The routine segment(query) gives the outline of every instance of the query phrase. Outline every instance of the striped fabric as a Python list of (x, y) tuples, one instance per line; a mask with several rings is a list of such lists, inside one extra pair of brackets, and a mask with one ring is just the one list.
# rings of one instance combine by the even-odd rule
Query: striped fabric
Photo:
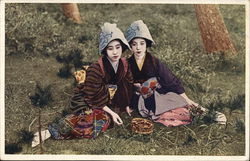
[(103, 79), (103, 77), (100, 66), (98, 63), (94, 63), (88, 68), (87, 72), (87, 76), (85, 81), (83, 90), (85, 94), (85, 100), (88, 105), (92, 108), (101, 108), (108, 104), (109, 100), (109, 97), (108, 86), (105, 86)]
[[(86, 77), (82, 91), (84, 92), (84, 99), (90, 108), (102, 108), (107, 105), (110, 107), (118, 108), (122, 111), (126, 109), (124, 108), (130, 104), (130, 100), (132, 96), (133, 90), (133, 79), (131, 71), (128, 68), (128, 63), (124, 61), (120, 60), (118, 68), (117, 73), (114, 72), (114, 70), (109, 62), (109, 60), (108, 62), (104, 56), (103, 58), (99, 59), (97, 63), (93, 63), (87, 70)], [(110, 85), (114, 85), (118, 87), (115, 94), (111, 101), (108, 87), (109, 88)]]

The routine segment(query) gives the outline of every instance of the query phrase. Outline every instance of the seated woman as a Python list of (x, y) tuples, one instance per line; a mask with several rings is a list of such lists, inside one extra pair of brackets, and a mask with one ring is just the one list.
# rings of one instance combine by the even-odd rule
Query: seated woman
[[(125, 58), (121, 58), (122, 52), (130, 48), (121, 30), (117, 28), (116, 24), (104, 23), (99, 40), (99, 53), (103, 55), (103, 56), (99, 58), (97, 62), (90, 65), (86, 71), (86, 78), (80, 81), (75, 90), (75, 92), (70, 102), (70, 108), (72, 109), (72, 113), (67, 115), (56, 122), (49, 125), (49, 129), (42, 132), (48, 134), (42, 139), (48, 138), (50, 133), (54, 139), (86, 138), (94, 138), (102, 131), (106, 130), (110, 123), (110, 115), (112, 118), (113, 122), (119, 125), (124, 124), (120, 117), (115, 111), (125, 111), (126, 107), (130, 104), (131, 97), (133, 92), (133, 81), (132, 74), (128, 68), (128, 64)], [(32, 146), (38, 145), (38, 138), (33, 140), (37, 140), (37, 142), (34, 141)]]
[(126, 34), (126, 38), (130, 45), (133, 54), (128, 61), (130, 65), (133, 76), (135, 89), (131, 104), (132, 109), (126, 108), (129, 115), (133, 110), (133, 109), (138, 108), (140, 114), (144, 117), (149, 117), (155, 121), (160, 122), (167, 126), (175, 126), (188, 124), (192, 121), (189, 110), (190, 108), (198, 106), (198, 104), (188, 98), (183, 87), (181, 81), (167, 68), (168, 67), (146, 50), (154, 44), (155, 44), (149, 31), (147, 27), (141, 19), (137, 21), (133, 22), (127, 30)]
[[(83, 86), (84, 98), (85, 102), (93, 109), (101, 109), (110, 114), (114, 122), (119, 125), (123, 123), (121, 119), (117, 113), (110, 109), (111, 106), (115, 111), (125, 111), (126, 107), (130, 104), (130, 100), (132, 96), (133, 90), (133, 80), (131, 71), (128, 68), (128, 64), (125, 58), (121, 58), (121, 53), (130, 48), (121, 30), (116, 27), (116, 24), (105, 23), (102, 29), (102, 33), (100, 34), (99, 51), (103, 56), (99, 59), (97, 63), (92, 64), (88, 69), (86, 75), (86, 80)], [(112, 88), (116, 90), (115, 94), (112, 100), (110, 100), (110, 94), (108, 90)]]

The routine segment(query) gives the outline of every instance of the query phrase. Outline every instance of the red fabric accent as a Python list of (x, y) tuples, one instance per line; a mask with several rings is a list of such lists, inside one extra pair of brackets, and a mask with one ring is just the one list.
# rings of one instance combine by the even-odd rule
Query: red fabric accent
[(104, 68), (102, 57), (101, 56), (98, 60), (98, 65), (99, 63), (101, 70), (103, 79), (105, 77), (105, 73)]
[(186, 125), (192, 122), (192, 118), (189, 111), (188, 106), (184, 106), (186, 107), (182, 107), (171, 110), (164, 113), (160, 115), (160, 117), (154, 122), (158, 122), (168, 127), (175, 126)]
[(103, 110), (95, 109), (90, 114), (86, 114), (80, 113), (82, 114), (76, 115), (72, 114), (67, 116), (65, 119), (65, 120), (69, 126), (70, 124), (71, 131), (65, 135), (61, 136), (64, 138), (68, 138), (67, 139), (76, 137), (77, 138), (92, 138), (96, 136), (93, 136), (94, 129), (96, 128), (94, 123), (96, 119), (97, 120), (104, 120), (105, 122), (106, 123), (102, 125), (101, 130), (103, 132), (105, 132), (109, 126), (111, 121), (108, 115)]

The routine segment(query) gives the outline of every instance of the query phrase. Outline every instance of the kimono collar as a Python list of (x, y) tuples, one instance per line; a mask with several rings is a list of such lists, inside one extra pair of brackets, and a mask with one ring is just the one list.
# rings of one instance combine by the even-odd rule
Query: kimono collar
[(141, 71), (144, 63), (144, 61), (146, 57), (146, 56), (147, 52), (142, 59), (140, 63), (135, 57), (135, 60), (139, 70)]
[(139, 70), (140, 71), (141, 71), (145, 63), (150, 61), (151, 63), (151, 59), (153, 61), (153, 65), (154, 65), (154, 61), (153, 58), (154, 59), (150, 52), (146, 51), (146, 53), (143, 59), (140, 63), (138, 63), (134, 55), (131, 56), (133, 57), (131, 57), (133, 61), (134, 61), (137, 66)]
[[(99, 63), (101, 70), (103, 79), (105, 77), (105, 73), (103, 61), (101, 56), (98, 60), (98, 65)], [(126, 58), (121, 58), (122, 63), (124, 67), (124, 76), (125, 76), (128, 70), (128, 64)]]
[(112, 66), (116, 74), (119, 64), (120, 60), (117, 62), (112, 62), (107, 56), (107, 58)]

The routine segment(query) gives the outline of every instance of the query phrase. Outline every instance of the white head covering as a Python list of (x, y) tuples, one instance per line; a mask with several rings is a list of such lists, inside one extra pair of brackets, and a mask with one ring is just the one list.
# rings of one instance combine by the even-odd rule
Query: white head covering
[(126, 46), (129, 50), (130, 48), (130, 47), (127, 41), (124, 36), (123, 32), (119, 29), (119, 27), (118, 29), (116, 24), (111, 24), (107, 22), (106, 23), (105, 21), (104, 26), (101, 27), (101, 31), (102, 30), (100, 34), (99, 41), (99, 53), (103, 53), (102, 52), (111, 41), (117, 39), (121, 40), (121, 41), (124, 45), (122, 46)]
[(152, 44), (156, 44), (155, 43), (148, 29), (148, 28), (145, 23), (141, 20), (136, 20), (138, 21), (135, 21), (131, 24), (127, 30), (125, 36), (126, 34), (126, 38), (129, 43), (133, 38), (139, 37), (140, 38), (144, 38), (152, 42)]

